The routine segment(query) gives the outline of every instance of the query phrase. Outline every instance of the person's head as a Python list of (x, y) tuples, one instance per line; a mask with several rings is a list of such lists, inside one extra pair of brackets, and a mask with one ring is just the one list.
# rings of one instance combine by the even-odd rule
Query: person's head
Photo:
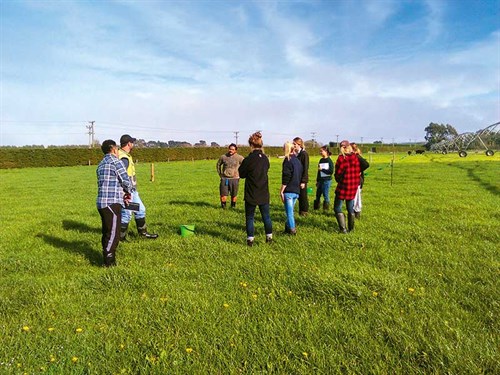
[(238, 149), (237, 145), (233, 143), (231, 143), (228, 147), (228, 153), (229, 155), (233, 155), (237, 153), (237, 149)]
[(340, 153), (345, 156), (345, 155), (350, 154), (353, 152), (352, 147), (349, 142), (348, 140), (343, 140), (340, 144)]
[(111, 153), (116, 155), (117, 153), (117, 145), (115, 141), (109, 139), (104, 141), (101, 146), (101, 149), (104, 154), (109, 154)]
[(128, 152), (129, 151), (134, 147), (134, 143), (136, 140), (136, 138), (134, 138), (127, 134), (125, 134), (121, 136), (120, 141), (120, 145), (122, 149)]
[(361, 149), (359, 148), (355, 142), (351, 142), (350, 144), (354, 153), (357, 154), (361, 155)]
[(293, 140), (293, 144), (295, 149), (297, 153), (299, 152), (303, 149), (305, 149), (303, 140), (299, 137), (295, 137)]
[(284, 156), (285, 158), (290, 159), (290, 158), (295, 152), (294, 146), (292, 142), (288, 141), (286, 141), (283, 146)]
[(325, 158), (332, 155), (331, 154), (331, 153), (328, 147), (329, 146), (322, 146), (320, 149), (320, 153), (323, 158)]
[(250, 136), (248, 141), (251, 148), (255, 149), (259, 149), (263, 147), (262, 135), (261, 132), (255, 132)]

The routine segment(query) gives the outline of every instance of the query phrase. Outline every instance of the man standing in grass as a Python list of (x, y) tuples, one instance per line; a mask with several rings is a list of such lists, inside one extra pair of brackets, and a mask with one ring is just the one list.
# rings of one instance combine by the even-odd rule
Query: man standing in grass
[[(146, 209), (141, 199), (137, 190), (137, 181), (134, 162), (130, 153), (134, 146), (136, 139), (127, 134), (121, 136), (120, 142), (121, 147), (119, 151), (119, 157), (126, 169), (128, 175), (134, 188), (132, 196), (131, 202), (139, 204), (139, 209), (134, 213), (137, 230), (140, 236), (150, 239), (156, 239), (159, 234), (152, 234), (147, 232), (146, 219)], [(122, 211), (121, 222), (121, 240), (125, 240), (132, 215), (132, 211), (127, 209)]]
[(129, 202), (133, 188), (132, 184), (124, 166), (118, 158), (118, 148), (116, 144), (113, 140), (105, 140), (102, 145), (101, 148), (105, 156), (99, 164), (96, 171), (98, 184), (97, 208), (101, 217), (102, 225), (102, 244), (104, 263), (107, 267), (116, 265), (115, 252), (120, 240), (119, 229), (119, 225), (121, 216), (122, 204)]
[(237, 145), (233, 143), (228, 146), (228, 152), (220, 157), (216, 165), (217, 171), (220, 177), (220, 198), (221, 206), (224, 210), (226, 207), (227, 196), (231, 195), (231, 208), (235, 208), (236, 204), (239, 185), (239, 176), (238, 169), (244, 158), (237, 153)]

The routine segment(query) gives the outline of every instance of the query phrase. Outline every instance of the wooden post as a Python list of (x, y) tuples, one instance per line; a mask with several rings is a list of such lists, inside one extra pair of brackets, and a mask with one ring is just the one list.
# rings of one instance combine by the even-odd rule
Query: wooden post
[(151, 163), (151, 176), (150, 181), (153, 182), (154, 182), (155, 177), (154, 164), (155, 163)]

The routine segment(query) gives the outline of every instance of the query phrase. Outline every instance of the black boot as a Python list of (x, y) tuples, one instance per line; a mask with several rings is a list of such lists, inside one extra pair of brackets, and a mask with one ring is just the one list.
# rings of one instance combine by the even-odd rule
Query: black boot
[(330, 208), (330, 204), (327, 202), (323, 202), (323, 210), (326, 214), (328, 212)]
[(104, 266), (107, 267), (111, 267), (116, 266), (116, 260), (114, 254), (110, 254), (107, 256), (109, 254), (104, 253), (103, 252), (104, 260)]
[(339, 232), (345, 234), (347, 233), (345, 218), (345, 217), (344, 213), (336, 213), (336, 217), (339, 227)]
[(348, 213), (348, 231), (350, 232), (354, 230), (355, 224), (355, 213)]
[(314, 200), (313, 205), (314, 210), (318, 210), (320, 207), (320, 200), (318, 199), (316, 200)]
[(231, 208), (236, 208), (236, 201), (231, 201)]
[(127, 224), (122, 223), (121, 225), (120, 232), (120, 241), (125, 241), (126, 239), (127, 232), (128, 230), (128, 225), (130, 224), (126, 223)]
[(355, 216), (356, 219), (360, 219), (361, 216), (361, 212), (356, 211), (354, 212)]
[(149, 239), (156, 239), (158, 236), (158, 234), (152, 234), (147, 232), (147, 228), (145, 220), (145, 218), (137, 218), (135, 219), (137, 228), (139, 235)]
[(224, 201), (225, 202), (221, 201), (221, 207), (222, 209), (226, 209), (226, 202)]

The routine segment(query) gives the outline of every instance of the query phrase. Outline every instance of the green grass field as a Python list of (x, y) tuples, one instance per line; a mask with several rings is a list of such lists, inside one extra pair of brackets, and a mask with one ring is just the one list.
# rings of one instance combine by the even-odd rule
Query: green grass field
[[(218, 180), (214, 161), (155, 163), (156, 182), (149, 182), (149, 165), (138, 164), (139, 190), (146, 206), (149, 229), (161, 235), (155, 242), (139, 238), (134, 232), (118, 247), (116, 268), (101, 268), (100, 219), (95, 207), (96, 187), (95, 166), (55, 168), (0, 170), (0, 237), (0, 374), (187, 374), (191, 373), (362, 374), (500, 374), (500, 251), (500, 153), (492, 157), (471, 154), (463, 160), (456, 155), (395, 155), (391, 187), (391, 155), (372, 155), (363, 193), (364, 210), (353, 234), (339, 235), (333, 214), (313, 213), (308, 218), (298, 218), (298, 236), (283, 236), (285, 214), (278, 196), (282, 161), (272, 158), (270, 171), (271, 205), (275, 241), (271, 246), (264, 243), (263, 225), (257, 214), (255, 246), (247, 249), (242, 198), (236, 210), (218, 208)], [(196, 235), (182, 238), (178, 231), (181, 224), (196, 224)], [(319, 157), (312, 157), (310, 178), (315, 179), (314, 170)]]

